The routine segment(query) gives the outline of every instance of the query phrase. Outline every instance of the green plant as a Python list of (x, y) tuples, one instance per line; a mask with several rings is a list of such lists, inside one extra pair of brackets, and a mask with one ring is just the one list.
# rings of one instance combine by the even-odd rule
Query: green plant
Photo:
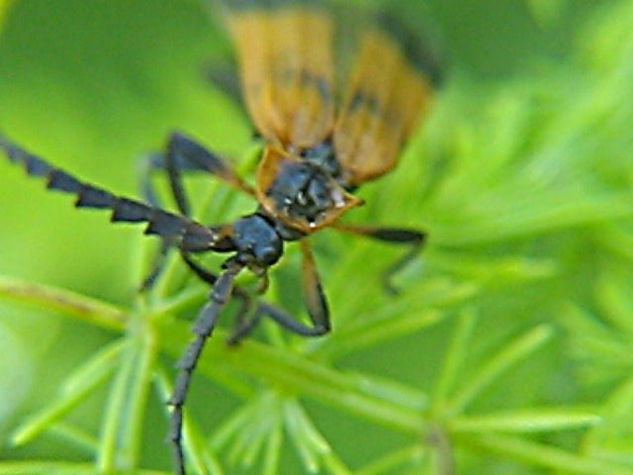
[[(237, 349), (225, 346), (226, 331), (219, 328), (206, 349), (194, 383), (186, 414), (190, 469), (195, 473), (286, 473), (294, 471), (337, 473), (450, 473), (454, 463), (459, 473), (633, 473), (633, 322), (631, 288), (633, 254), (633, 138), (633, 6), (628, 0), (589, 9), (585, 25), (572, 27), (578, 40), (563, 62), (556, 63), (539, 54), (521, 73), (493, 81), (476, 80), (458, 66), (430, 121), (409, 148), (396, 172), (361, 191), (368, 204), (349, 217), (356, 222), (421, 224), (431, 232), (431, 243), (418, 261), (398, 277), (403, 294), (394, 299), (383, 294), (377, 276), (399, 251), (327, 231), (315, 236), (316, 251), (333, 312), (334, 333), (318, 341), (295, 338), (267, 325)], [(136, 229), (112, 229), (98, 214), (73, 211), (65, 196), (52, 196), (0, 159), (0, 180), (7, 195), (0, 236), (2, 273), (22, 277), (0, 277), (0, 389), (3, 402), (0, 423), (7, 445), (0, 450), (0, 473), (85, 473), (123, 471), (160, 474), (171, 466), (163, 438), (167, 430), (165, 401), (174, 375), (172, 364), (190, 339), (188, 316), (194, 316), (209, 289), (192, 279), (175, 257), (151, 294), (131, 296), (155, 247)], [(226, 154), (239, 156), (243, 173), (251, 169), (259, 149), (251, 145), (247, 120), (228, 98), (195, 81), (195, 68), (208, 54), (219, 56), (228, 46), (212, 32), (194, 2), (118, 2), (88, 6), (68, 1), (75, 19), (51, 10), (44, 2), (18, 3), (0, 45), (0, 126), (54, 162), (100, 184), (117, 183), (127, 195), (135, 192), (128, 159), (175, 125), (200, 136)], [(194, 178), (198, 216), (205, 222), (220, 222), (251, 207), (220, 184)], [(299, 265), (292, 249), (275, 275), (268, 297), (301, 316), (294, 280)], [(48, 64), (46, 40), (26, 39), (25, 27), (49, 35), (60, 55)], [(70, 28), (81, 18), (100, 22), (66, 37), (52, 26)], [(542, 18), (553, 23), (565, 10), (537, 10), (543, 2), (530, 2)], [(75, 61), (91, 53), (106, 57), (84, 67)], [(109, 66), (126, 76), (107, 88)], [(83, 155), (89, 159), (71, 162), (68, 155)], [(138, 18), (154, 18), (139, 29)], [(138, 51), (150, 51), (139, 65)]]

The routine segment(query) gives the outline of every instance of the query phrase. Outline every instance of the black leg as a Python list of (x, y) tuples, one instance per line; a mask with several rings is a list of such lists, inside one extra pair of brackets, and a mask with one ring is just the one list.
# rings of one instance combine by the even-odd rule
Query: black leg
[[(302, 323), (281, 309), (265, 302), (259, 301), (251, 318), (245, 318), (250, 312), (252, 304), (252, 299), (245, 290), (238, 287), (233, 287), (233, 296), (243, 301), (236, 317), (237, 325), (233, 333), (228, 339), (228, 344), (237, 344), (254, 330), (263, 317), (268, 317), (284, 328), (292, 332), (304, 336), (311, 337), (323, 335), (328, 332), (321, 326), (309, 326)], [(182, 253), (183, 258), (191, 270), (202, 280), (213, 285), (217, 279), (218, 276), (204, 268), (192, 259), (190, 255), (186, 253)]]
[(252, 309), (250, 305), (245, 305), (251, 303), (251, 301), (244, 301), (236, 316), (234, 329), (230, 336), (227, 339), (227, 344), (233, 346), (237, 345), (245, 338), (252, 333), (259, 323), (263, 315), (260, 310), (261, 306), (258, 306), (253, 315), (249, 317)]
[[(211, 152), (195, 141), (181, 133), (176, 132), (171, 134), (167, 145), (166, 166), (173, 187), (174, 185), (174, 180), (179, 180), (179, 171), (203, 171), (216, 176), (231, 185), (250, 195), (255, 196), (255, 190), (238, 176), (230, 163)], [(175, 177), (171, 178), (172, 173)]]
[(314, 326), (314, 331), (318, 334), (329, 333), (330, 327), (329, 310), (325, 296), (323, 292), (320, 280), (310, 248), (306, 240), (300, 241), (303, 255), (302, 272), (302, 284), (304, 301), (306, 305), (310, 318)]
[(194, 261), (190, 254), (181, 251), (181, 255), (184, 261), (191, 270), (203, 281), (210, 284), (210, 285), (214, 285), (218, 277), (217, 275), (209, 271)]
[[(214, 285), (218, 278), (216, 274), (206, 269), (194, 260), (189, 253), (185, 252), (181, 252), (181, 255), (184, 261), (187, 265), (201, 280), (210, 284), (210, 285)], [(246, 300), (250, 298), (246, 291), (238, 287), (233, 287), (233, 296), (234, 296), (242, 300)]]
[(239, 344), (241, 340), (248, 336), (256, 327), (264, 317), (268, 317), (285, 329), (301, 336), (308, 337), (314, 337), (321, 336), (329, 332), (329, 329), (322, 326), (310, 326), (302, 323), (283, 310), (277, 307), (262, 301), (259, 301), (252, 317), (243, 319), (241, 324), (236, 327), (233, 334), (227, 340), (229, 344), (234, 345)]
[[(260, 319), (259, 312), (255, 312), (255, 316), (249, 319), (247, 314), (250, 314), (252, 309), (252, 297), (245, 291), (237, 286), (233, 288), (232, 296), (240, 300), (240, 308), (235, 317), (235, 327), (232, 335), (228, 338), (227, 343), (231, 345), (236, 344), (243, 338), (250, 334), (257, 324)], [(212, 285), (217, 281), (218, 276), (212, 272), (206, 269), (192, 259), (190, 255), (181, 251), (182, 258), (190, 269), (202, 280)]]
[(233, 291), (234, 280), (238, 273), (243, 269), (242, 265), (234, 261), (228, 260), (224, 271), (216, 280), (210, 294), (210, 300), (202, 309), (197, 319), (193, 330), (195, 338), (179, 362), (178, 366), (180, 370), (172, 396), (168, 403), (173, 407), (169, 437), (172, 445), (176, 466), (176, 473), (181, 474), (185, 473), (184, 461), (182, 445), (182, 433), (183, 409), (192, 375), (205, 344), (214, 329), (215, 323), (221, 311), (229, 299)]
[(319, 325), (309, 326), (302, 323), (281, 309), (264, 302), (260, 302), (257, 310), (261, 313), (261, 317), (268, 317), (284, 328), (298, 335), (308, 337), (314, 337), (321, 336), (329, 332), (330, 330), (329, 326), (327, 327)]
[[(160, 202), (151, 181), (151, 175), (157, 170), (165, 170), (168, 176), (171, 190), (179, 210), (184, 216), (191, 217), (191, 209), (182, 178), (182, 172), (193, 171), (201, 171), (213, 174), (245, 192), (254, 195), (254, 190), (240, 179), (236, 174), (230, 164), (206, 149), (193, 140), (180, 133), (172, 133), (169, 138), (165, 154), (153, 154), (148, 157), (143, 168), (141, 179), (141, 188), (146, 199), (154, 206), (158, 206)], [(146, 290), (151, 287), (162, 271), (169, 249), (174, 244), (164, 240), (159, 255), (158, 255), (142, 285), (140, 290)]]
[(337, 224), (333, 226), (342, 231), (351, 233), (390, 243), (410, 245), (410, 249), (404, 256), (396, 261), (383, 272), (383, 284), (386, 290), (392, 294), (398, 294), (399, 290), (392, 284), (392, 278), (396, 274), (418, 255), (426, 239), (426, 233), (417, 230), (401, 228), (357, 226)]
[(186, 195), (182, 179), (182, 172), (199, 171), (210, 173), (243, 191), (254, 196), (255, 190), (238, 177), (231, 165), (190, 138), (180, 133), (172, 133), (168, 141), (165, 154), (154, 154), (149, 156), (143, 168), (141, 187), (150, 202), (158, 200), (156, 194), (151, 184), (151, 174), (158, 170), (165, 170), (168, 176), (171, 190), (179, 210), (184, 216), (190, 216), (190, 208), (188, 199)]

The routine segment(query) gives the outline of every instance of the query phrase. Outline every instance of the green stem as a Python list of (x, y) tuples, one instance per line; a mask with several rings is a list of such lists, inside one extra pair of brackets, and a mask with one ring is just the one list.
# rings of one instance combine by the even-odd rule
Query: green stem
[(553, 328), (548, 325), (540, 325), (509, 344), (478, 371), (474, 375), (464, 386), (458, 394), (447, 405), (447, 413), (451, 415), (459, 414), (482, 390), (493, 382), (504, 372), (519, 361), (538, 349), (550, 339), (553, 334)]
[(94, 436), (72, 425), (61, 423), (53, 425), (50, 431), (58, 437), (64, 438), (70, 441), (79, 447), (83, 448), (91, 456), (97, 452), (99, 442)]
[(356, 471), (355, 475), (379, 475), (387, 473), (399, 473), (404, 472), (404, 468), (408, 466), (420, 467), (424, 461), (429, 459), (429, 451), (418, 444), (400, 449), (383, 457)]
[(433, 410), (436, 415), (442, 410), (441, 406), (445, 401), (447, 396), (452, 389), (458, 376), (460, 367), (464, 360), (477, 319), (477, 314), (471, 309), (466, 309), (460, 315), (456, 327), (454, 336), (444, 359), (443, 367), (433, 393)]
[(125, 431), (122, 435), (122, 453), (125, 460), (129, 461), (130, 467), (136, 468), (138, 464), (143, 437), (142, 432), (145, 415), (157, 351), (155, 336), (153, 329), (149, 328), (149, 322), (145, 321), (141, 322), (141, 316), (138, 323), (142, 326), (134, 337), (138, 340), (138, 354), (135, 362), (134, 373), (129, 381), (131, 386), (126, 403), (127, 420), (123, 421)]
[[(223, 343), (228, 334), (219, 328), (206, 348), (199, 365), (201, 373), (214, 376), (218, 367), (227, 366), (293, 392), (299, 393), (401, 431), (416, 435), (423, 433), (426, 423), (420, 411), (393, 402), (395, 387), (391, 388), (387, 397), (367, 388), (376, 388), (375, 384), (366, 384), (372, 378), (366, 375), (365, 382), (304, 358), (285, 350), (261, 344), (251, 340), (245, 341), (237, 348), (228, 347)], [(161, 328), (166, 351), (175, 357), (179, 354), (188, 338), (186, 327), (182, 322), (172, 321)], [(397, 399), (401, 400), (419, 392), (414, 388), (403, 387), (407, 389)]]
[(117, 341), (99, 352), (85, 364), (71, 374), (64, 383), (61, 393), (57, 399), (40, 411), (31, 416), (17, 428), (12, 436), (12, 442), (16, 445), (22, 445), (36, 437), (87, 398), (114, 372), (116, 363), (122, 352), (123, 348), (122, 342)]
[[(95, 475), (95, 468), (92, 463), (79, 463), (52, 461), (0, 461), (0, 475), (40, 475), (44, 474), (67, 475)], [(133, 473), (140, 475), (169, 475), (167, 472), (155, 470), (139, 470)]]
[(471, 446), (490, 452), (497, 456), (509, 459), (514, 459), (528, 464), (566, 473), (573, 473), (594, 475), (598, 474), (621, 475), (633, 475), (633, 469), (589, 457), (584, 457), (553, 447), (506, 435), (499, 435), (489, 434), (465, 438), (459, 436), (459, 439)]
[(36, 305), (44, 308), (61, 312), (88, 322), (97, 326), (120, 331), (124, 329), (130, 317), (128, 312), (108, 303), (72, 292), (54, 287), (4, 276), (0, 276), (0, 297), (5, 297), (18, 301)]
[(282, 449), (283, 439), (283, 431), (281, 421), (277, 420), (268, 438), (264, 455), (263, 467), (262, 471), (263, 475), (276, 475), (279, 471), (279, 463)]
[(100, 437), (100, 445), (97, 460), (98, 471), (105, 473), (111, 473), (118, 469), (130, 469), (131, 467), (128, 460), (119, 459), (119, 448), (125, 420), (129, 415), (126, 411), (126, 403), (128, 395), (128, 386), (131, 382), (131, 378), (134, 373), (135, 363), (138, 357), (139, 350), (136, 345), (129, 345), (126, 351), (122, 354), (118, 373), (112, 384), (108, 399), (107, 408), (103, 416), (103, 428)]

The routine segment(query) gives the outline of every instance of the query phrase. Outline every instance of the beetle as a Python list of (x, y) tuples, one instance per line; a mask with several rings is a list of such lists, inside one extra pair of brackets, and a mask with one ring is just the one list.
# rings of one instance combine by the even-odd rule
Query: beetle
[[(352, 193), (364, 183), (378, 178), (396, 167), (400, 152), (428, 109), (435, 90), (441, 81), (441, 70), (432, 51), (389, 15), (379, 15), (359, 33), (349, 75), (339, 88), (336, 80), (334, 43), (336, 22), (332, 11), (319, 2), (225, 0), (226, 26), (235, 47), (241, 82), (242, 100), (256, 130), (265, 143), (256, 173), (255, 187), (237, 175), (231, 164), (179, 131), (170, 135), (165, 153), (151, 158), (149, 170), (165, 170), (179, 212), (169, 212), (157, 204), (147, 178), (146, 202), (113, 194), (103, 188), (84, 182), (0, 135), (0, 147), (13, 162), (23, 165), (29, 175), (46, 179), (48, 188), (76, 195), (77, 208), (110, 209), (112, 222), (146, 223), (145, 233), (161, 238), (164, 251), (175, 246), (188, 267), (211, 287), (208, 300), (197, 317), (193, 330), (195, 336), (180, 361), (177, 382), (168, 404), (173, 407), (169, 435), (174, 454), (176, 473), (185, 474), (182, 437), (183, 410), (194, 368), (224, 306), (233, 297), (243, 300), (239, 324), (229, 342), (235, 343), (248, 334), (263, 317), (270, 318), (295, 334), (311, 337), (322, 336), (331, 330), (329, 309), (307, 237), (326, 227), (395, 244), (409, 245), (410, 250), (385, 272), (385, 287), (395, 293), (389, 278), (419, 252), (427, 234), (417, 229), (347, 225), (338, 221), (347, 211), (364, 203)], [(261, 301), (253, 307), (250, 294), (235, 284), (236, 277), (247, 268), (260, 279), (259, 293), (266, 291), (268, 272), (282, 257), (286, 243), (299, 241), (302, 257), (302, 288), (310, 324), (305, 324), (276, 307)], [(192, 218), (182, 176), (187, 171), (205, 171), (254, 198), (257, 204), (255, 211), (230, 223), (208, 226)], [(217, 274), (200, 265), (193, 255), (209, 251), (230, 254)], [(145, 282), (149, 286), (160, 268)]]

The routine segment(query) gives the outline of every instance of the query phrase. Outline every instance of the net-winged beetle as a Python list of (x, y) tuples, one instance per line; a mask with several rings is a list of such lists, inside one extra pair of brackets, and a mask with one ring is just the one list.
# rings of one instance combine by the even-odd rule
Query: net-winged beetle
[[(203, 307), (194, 326), (195, 338), (179, 363), (180, 372), (169, 404), (173, 407), (170, 433), (177, 473), (185, 473), (182, 445), (182, 412), (193, 370), (221, 311), (231, 297), (247, 300), (251, 297), (233, 281), (246, 268), (262, 279), (261, 291), (265, 290), (268, 270), (283, 256), (285, 242), (299, 241), (303, 257), (302, 287), (310, 324), (304, 324), (277, 307), (264, 303), (242, 307), (254, 310), (230, 339), (234, 343), (249, 333), (260, 319), (267, 316), (295, 334), (317, 337), (330, 331), (330, 312), (306, 237), (326, 226), (391, 243), (407, 244), (411, 251), (386, 271), (386, 285), (391, 289), (389, 277), (417, 253), (425, 240), (425, 233), (417, 230), (341, 224), (338, 218), (363, 202), (351, 193), (364, 182), (378, 178), (395, 167), (402, 148), (427, 110), (441, 77), (434, 55), (388, 15), (381, 15), (358, 35), (356, 49), (346, 81), (336, 84), (335, 14), (318, 2), (226, 1), (226, 25), (235, 45), (240, 72), (242, 99), (258, 133), (266, 142), (258, 167), (254, 187), (238, 176), (230, 164), (182, 133), (171, 134), (165, 154), (154, 158), (153, 167), (166, 170), (179, 212), (174, 214), (148, 202), (122, 197), (77, 179), (0, 135), (0, 147), (13, 162), (23, 165), (29, 175), (46, 179), (47, 188), (77, 195), (75, 206), (110, 210), (112, 221), (147, 223), (146, 233), (160, 237), (167, 247), (176, 247), (190, 270), (212, 286), (207, 304)], [(191, 218), (181, 174), (191, 170), (207, 172), (250, 195), (258, 202), (254, 212), (227, 224), (207, 226)], [(192, 255), (209, 251), (230, 254), (216, 274), (199, 264)]]

